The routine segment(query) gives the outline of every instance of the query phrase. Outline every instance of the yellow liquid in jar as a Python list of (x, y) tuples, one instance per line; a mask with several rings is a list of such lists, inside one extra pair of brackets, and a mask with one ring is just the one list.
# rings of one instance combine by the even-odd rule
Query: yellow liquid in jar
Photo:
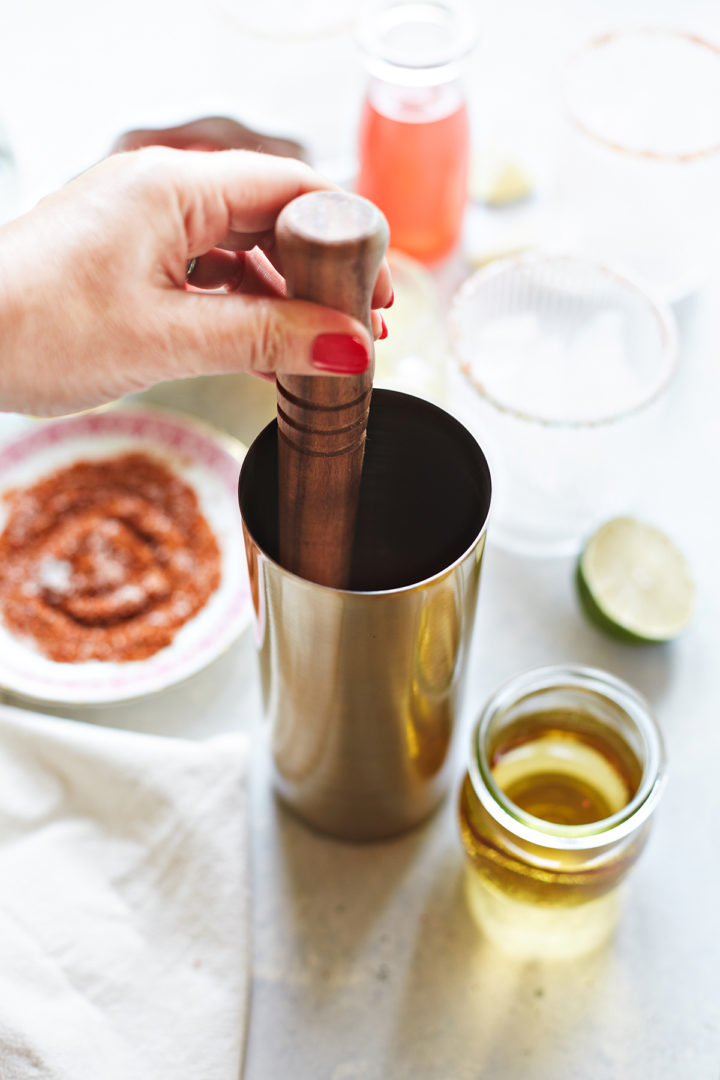
[(499, 787), (516, 806), (543, 821), (570, 826), (584, 825), (603, 820), (620, 811), (631, 800), (633, 792), (630, 781), (620, 770), (616, 762), (606, 757), (601, 742), (594, 743), (572, 731), (548, 728), (534, 734), (506, 750), (496, 751), (491, 766), (492, 775)]
[(607, 730), (589, 715), (569, 708), (524, 715), (507, 726), (488, 746), (488, 759), (494, 782), (516, 807), (537, 819), (537, 844), (506, 836), (480, 802), (468, 775), (462, 789), (460, 804), (461, 832), (470, 863), (466, 879), (466, 894), (473, 913), (488, 936), (507, 951), (550, 956), (571, 955), (586, 951), (609, 936), (616, 917), (616, 888), (643, 846), (645, 832), (624, 846), (598, 856), (597, 851), (543, 850), (543, 825), (580, 826), (604, 821), (629, 804), (640, 782), (641, 766), (630, 746), (614, 730)]

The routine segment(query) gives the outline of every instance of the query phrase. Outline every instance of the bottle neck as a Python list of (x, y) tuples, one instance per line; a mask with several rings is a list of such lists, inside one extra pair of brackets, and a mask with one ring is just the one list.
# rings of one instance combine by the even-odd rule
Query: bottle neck
[(366, 100), (373, 109), (384, 116), (402, 123), (427, 123), (439, 120), (460, 110), (465, 104), (465, 96), (461, 81), (457, 79), (432, 85), (412, 85), (371, 77), (367, 87)]

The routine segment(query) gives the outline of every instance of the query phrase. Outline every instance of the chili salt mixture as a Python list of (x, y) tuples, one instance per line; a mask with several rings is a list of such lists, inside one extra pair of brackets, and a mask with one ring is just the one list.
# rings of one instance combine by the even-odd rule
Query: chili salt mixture
[(198, 506), (196, 494), (163, 464), (142, 453), (132, 452), (109, 459), (81, 462), (55, 472), (27, 489), (8, 492), (9, 518), (0, 539), (0, 604), (5, 625), (15, 634), (33, 639), (38, 649), (49, 658), (63, 662), (143, 660), (170, 644), (179, 628), (203, 607), (221, 580), (219, 545)]

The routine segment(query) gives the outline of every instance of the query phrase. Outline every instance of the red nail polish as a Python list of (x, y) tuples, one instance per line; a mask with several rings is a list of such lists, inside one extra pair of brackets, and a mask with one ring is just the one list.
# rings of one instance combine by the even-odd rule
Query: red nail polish
[(379, 340), (384, 340), (388, 335), (388, 328), (382, 315), (381, 316), (382, 328), (379, 336)]
[(369, 358), (366, 347), (361, 339), (350, 335), (325, 333), (317, 336), (313, 342), (311, 358), (312, 365), (319, 370), (339, 374), (360, 374), (368, 368)]
[(394, 293), (394, 289), (391, 293), (391, 295), (390, 300), (384, 306), (385, 309), (392, 307), (395, 298)]

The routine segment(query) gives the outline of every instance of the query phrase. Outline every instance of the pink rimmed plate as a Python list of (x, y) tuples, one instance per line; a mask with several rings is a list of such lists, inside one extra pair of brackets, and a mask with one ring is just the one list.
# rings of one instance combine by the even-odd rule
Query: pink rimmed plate
[(221, 553), (221, 584), (203, 608), (178, 631), (170, 645), (143, 661), (62, 663), (47, 659), (30, 642), (12, 635), (0, 620), (0, 687), (36, 701), (77, 705), (94, 705), (124, 701), (163, 690), (195, 674), (224, 652), (248, 625), (253, 613), (237, 498), (237, 483), (245, 446), (187, 416), (144, 407), (120, 407), (39, 424), (0, 449), (0, 532), (4, 529), (9, 509), (1, 496), (11, 489), (28, 487), (54, 471), (82, 460), (97, 460), (132, 451), (144, 452), (164, 464), (195, 491), (202, 511), (218, 541)]

